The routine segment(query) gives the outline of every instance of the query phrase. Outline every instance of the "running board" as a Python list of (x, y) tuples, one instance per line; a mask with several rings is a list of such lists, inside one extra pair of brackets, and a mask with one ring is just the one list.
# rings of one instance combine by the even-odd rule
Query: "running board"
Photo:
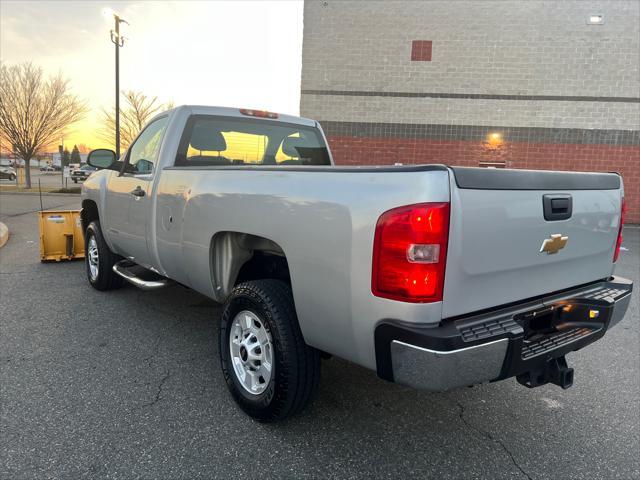
[(126, 259), (120, 261), (113, 265), (113, 271), (130, 283), (143, 290), (155, 290), (167, 287), (172, 284), (172, 281), (168, 278), (160, 280), (146, 280), (140, 277), (129, 269), (136, 266), (139, 270), (144, 268)]

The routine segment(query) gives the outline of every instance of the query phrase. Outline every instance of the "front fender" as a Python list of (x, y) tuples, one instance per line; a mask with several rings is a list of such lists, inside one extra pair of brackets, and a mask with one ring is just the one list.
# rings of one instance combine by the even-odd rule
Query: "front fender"
[(86, 201), (93, 201), (96, 205), (98, 210), (98, 214), (101, 225), (102, 234), (110, 249), (114, 250), (108, 231), (107, 217), (105, 213), (107, 196), (110, 176), (115, 172), (109, 170), (100, 170), (94, 173), (82, 184), (81, 191), (81, 202), (83, 206)]

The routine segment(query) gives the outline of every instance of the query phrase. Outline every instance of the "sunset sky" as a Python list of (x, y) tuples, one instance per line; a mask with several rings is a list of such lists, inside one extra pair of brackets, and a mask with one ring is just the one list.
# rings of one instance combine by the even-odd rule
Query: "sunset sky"
[(97, 133), (100, 128), (99, 111), (101, 107), (111, 108), (114, 103), (114, 46), (109, 39), (109, 31), (113, 26), (113, 19), (106, 19), (102, 13), (105, 8), (112, 8), (131, 24), (123, 26), (122, 33), (127, 39), (120, 56), (120, 90), (139, 90), (164, 102), (173, 101), (176, 105), (196, 104), (258, 108), (293, 114), (299, 113), (303, 2), (299, 1), (159, 1), (118, 2), (88, 1), (2, 1), (0, 5), (0, 58), (4, 64), (12, 64), (30, 61), (42, 67), (46, 73), (62, 72), (71, 81), (72, 91), (86, 101), (90, 110), (83, 122), (71, 126), (63, 141), (70, 148), (75, 144), (86, 144), (93, 148), (104, 146)]

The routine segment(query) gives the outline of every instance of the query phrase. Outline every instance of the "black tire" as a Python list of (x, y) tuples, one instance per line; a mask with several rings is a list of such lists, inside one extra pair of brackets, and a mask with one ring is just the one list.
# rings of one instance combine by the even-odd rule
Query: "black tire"
[[(319, 351), (307, 345), (304, 341), (297, 319), (293, 298), (290, 287), (281, 281), (269, 279), (245, 282), (235, 287), (224, 305), (219, 340), (219, 349), (222, 372), (227, 385), (234, 399), (243, 411), (259, 421), (268, 422), (282, 420), (299, 412), (312, 400), (319, 384), (320, 372), (320, 358)], [(273, 346), (274, 368), (270, 381), (264, 392), (257, 395), (248, 392), (239, 381), (232, 364), (230, 346), (231, 327), (236, 314), (244, 310), (249, 310), (261, 320), (271, 335)]]
[(10, 181), (15, 181), (16, 177), (14, 174), (11, 174), (9, 178)]
[(75, 178), (74, 177), (73, 182), (77, 184), (78, 182), (79, 181)]
[[(121, 287), (124, 280), (112, 270), (113, 265), (123, 259), (111, 251), (106, 243), (102, 234), (99, 221), (90, 222), (85, 232), (85, 264), (87, 277), (91, 285), (96, 289), (102, 291), (113, 290)], [(91, 273), (90, 262), (89, 243), (91, 238), (95, 238), (97, 246), (98, 258), (98, 263), (97, 276), (94, 278)]]

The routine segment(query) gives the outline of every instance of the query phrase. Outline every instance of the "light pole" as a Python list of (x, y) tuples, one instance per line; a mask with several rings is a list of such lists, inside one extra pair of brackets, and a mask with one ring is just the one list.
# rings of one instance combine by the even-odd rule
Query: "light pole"
[(120, 137), (119, 106), (119, 96), (120, 91), (119, 86), (119, 49), (124, 46), (124, 37), (120, 35), (120, 23), (126, 23), (128, 26), (128, 22), (111, 10), (107, 9), (102, 13), (106, 16), (113, 15), (115, 27), (110, 32), (110, 37), (115, 46), (115, 144), (116, 158), (120, 159)]

